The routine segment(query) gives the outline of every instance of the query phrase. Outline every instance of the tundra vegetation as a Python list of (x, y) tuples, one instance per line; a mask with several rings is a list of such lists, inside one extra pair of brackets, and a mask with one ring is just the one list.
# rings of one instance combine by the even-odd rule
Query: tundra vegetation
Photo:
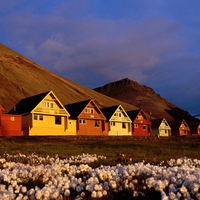
[(188, 136), (183, 138), (179, 137), (160, 138), (154, 137), (0, 137), (0, 199), (65, 199), (69, 200), (74, 199), (100, 199), (104, 200), (133, 199), (200, 199), (200, 188), (199, 184), (200, 170), (200, 138), (197, 136)]

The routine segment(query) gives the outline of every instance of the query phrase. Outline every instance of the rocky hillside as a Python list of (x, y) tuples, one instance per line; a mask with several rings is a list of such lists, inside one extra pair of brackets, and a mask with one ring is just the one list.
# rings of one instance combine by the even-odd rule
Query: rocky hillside
[(23, 98), (34, 95), (51, 90), (53, 91), (63, 104), (67, 104), (93, 98), (100, 107), (110, 106), (120, 104), (126, 109), (135, 109), (136, 107), (131, 105), (109, 97), (71, 81), (55, 74), (31, 61), (23, 56), (0, 43), (0, 104), (5, 108), (5, 112), (9, 111), (17, 102)]
[(9, 48), (0, 43), (0, 104), (5, 108), (5, 112), (8, 111), (23, 98), (27, 97), (51, 90), (56, 94), (63, 104), (67, 104), (93, 98), (99, 106), (103, 107), (121, 104), (126, 110), (133, 110), (139, 108), (141, 108), (148, 113), (157, 118), (164, 117), (169, 120), (182, 118), (191, 119), (191, 116), (185, 111), (158, 95), (150, 88), (128, 79), (124, 79), (113, 83), (110, 83), (102, 87), (93, 90), (71, 81), (51, 72), (35, 63)]
[(168, 120), (180, 119), (193, 120), (194, 118), (186, 111), (178, 107), (166, 99), (162, 97), (158, 94), (151, 88), (144, 85), (142, 85), (134, 81), (127, 78), (122, 80), (121, 80), (107, 84), (101, 87), (95, 88), (94, 90), (113, 98), (120, 100), (133, 105), (139, 108), (141, 108), (146, 112), (152, 115), (153, 117), (158, 118), (164, 117)]

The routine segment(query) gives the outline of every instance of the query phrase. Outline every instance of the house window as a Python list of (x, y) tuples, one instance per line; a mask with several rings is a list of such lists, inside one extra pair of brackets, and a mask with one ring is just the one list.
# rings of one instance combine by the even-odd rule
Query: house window
[(111, 122), (111, 126), (115, 126), (115, 122)]
[(11, 121), (15, 121), (15, 117), (11, 117), (10, 119)]
[(87, 108), (85, 108), (84, 112), (87, 113), (89, 113), (91, 111)]
[(122, 128), (125, 129), (126, 129), (126, 123), (124, 122), (122, 122)]
[(45, 108), (54, 108), (54, 103), (52, 102), (42, 102), (42, 107)]
[(55, 116), (55, 124), (56, 124), (60, 125), (61, 123), (61, 116)]
[(46, 107), (46, 102), (42, 102), (42, 107)]
[(34, 114), (34, 120), (41, 120), (42, 122), (43, 118), (43, 115)]
[(43, 120), (43, 115), (39, 115), (39, 120)]
[(85, 119), (79, 119), (79, 123), (82, 124), (86, 124), (87, 122), (87, 120)]
[(144, 118), (140, 115), (138, 115), (137, 118), (138, 120), (142, 120)]
[(146, 125), (143, 125), (143, 130), (146, 130), (147, 129)]
[(93, 108), (85, 108), (84, 112), (86, 113), (90, 113), (93, 114), (94, 112)]
[(121, 117), (121, 113), (119, 113), (119, 117)]
[(134, 128), (138, 128), (138, 124), (134, 124)]
[(96, 127), (100, 127), (100, 123), (99, 120), (95, 120), (94, 125)]
[(54, 108), (54, 103), (50, 103), (50, 108), (54, 109), (52, 108)]
[(36, 114), (34, 114), (34, 120), (38, 120), (38, 115)]

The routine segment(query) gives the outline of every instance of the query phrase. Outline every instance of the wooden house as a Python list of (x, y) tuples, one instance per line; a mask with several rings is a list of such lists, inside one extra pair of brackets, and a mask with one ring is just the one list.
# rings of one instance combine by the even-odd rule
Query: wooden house
[(103, 108), (101, 110), (105, 116), (107, 120), (106, 123), (107, 126), (106, 127), (108, 130), (108, 136), (132, 136), (132, 131), (131, 126), (132, 122), (128, 115), (121, 105), (116, 105), (118, 106), (114, 106)]
[(22, 117), (21, 115), (9, 114), (3, 113), (4, 108), (0, 105), (0, 136), (23, 136), (22, 127), (21, 128), (22, 121)]
[(200, 135), (200, 120), (198, 119), (196, 119), (192, 121), (187, 121), (187, 123), (190, 129), (190, 134), (195, 135)]
[(171, 136), (185, 136), (190, 134), (190, 129), (188, 125), (184, 119), (183, 120), (179, 120), (171, 121), (168, 122), (171, 128)]
[(165, 118), (163, 118), (159, 119), (151, 120), (152, 126), (152, 133), (150, 133), (154, 136), (158, 136), (165, 137), (171, 136), (171, 126), (170, 128), (169, 124)]
[(105, 117), (98, 106), (96, 104), (94, 101), (95, 100), (89, 99), (91, 100), (87, 100), (79, 102), (78, 102), (71, 104), (65, 105), (65, 107), (69, 112), (71, 116), (70, 115), (70, 120), (72, 120), (76, 121), (76, 135), (83, 135), (102, 136), (107, 136), (108, 134), (105, 127), (106, 118)]
[(54, 91), (49, 91), (37, 95), (22, 99), (9, 113), (16, 114), (21, 114), (22, 116), (22, 129), (24, 133), (24, 135), (29, 136), (59, 136), (68, 135), (70, 134), (68, 130), (69, 128), (69, 119), (68, 121), (69, 116), (70, 116), (68, 112), (53, 92)]
[(138, 109), (138, 110), (127, 111), (127, 113), (129, 117), (132, 121), (132, 136), (150, 136), (151, 132), (151, 122), (148, 118), (145, 113), (142, 109)]

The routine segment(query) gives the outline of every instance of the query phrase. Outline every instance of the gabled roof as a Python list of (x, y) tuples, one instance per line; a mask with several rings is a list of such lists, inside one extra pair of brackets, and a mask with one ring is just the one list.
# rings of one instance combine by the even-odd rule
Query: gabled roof
[(88, 100), (83, 101), (70, 104), (64, 105), (64, 106), (66, 109), (70, 114), (72, 119), (76, 119), (87, 105), (88, 105), (90, 101), (93, 101), (90, 99)]
[(106, 107), (101, 109), (101, 110), (106, 118), (107, 120), (111, 120), (110, 119), (114, 113), (120, 105), (114, 105), (116, 106)]
[(135, 110), (127, 111), (127, 113), (129, 117), (132, 121), (134, 121), (140, 112), (141, 110), (142, 109), (139, 109)]
[(44, 99), (46, 95), (47, 95), (52, 91), (48, 91), (48, 92), (41, 93), (30, 97), (25, 98), (19, 101), (9, 112), (11, 115), (11, 113), (14, 114), (21, 114), (30, 113), (42, 100), (43, 99)]
[(119, 108), (125, 116), (126, 116), (127, 120), (131, 122), (131, 120), (128, 115), (127, 113), (121, 105), (114, 105), (114, 106), (102, 108), (101, 110), (104, 115), (108, 121), (109, 121), (114, 114), (117, 110)]
[(172, 131), (174, 130), (178, 130), (183, 122), (184, 123), (187, 125), (186, 121), (183, 119), (184, 120), (180, 120), (170, 121), (168, 122), (170, 126)]
[(152, 125), (152, 129), (155, 129), (153, 128), (158, 129), (164, 119), (166, 122), (165, 118), (160, 118), (158, 119), (151, 120)]

